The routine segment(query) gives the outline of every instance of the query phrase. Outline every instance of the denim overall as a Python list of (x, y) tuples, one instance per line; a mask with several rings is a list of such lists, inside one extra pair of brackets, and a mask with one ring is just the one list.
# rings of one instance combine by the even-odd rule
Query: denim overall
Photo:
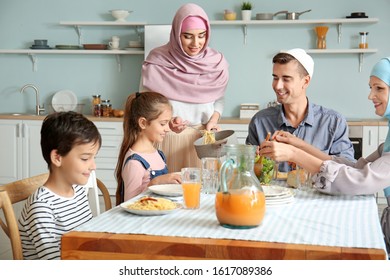
[[(166, 158), (163, 152), (159, 150), (157, 150), (159, 154), (163, 160), (165, 164), (164, 168), (160, 170), (153, 170), (150, 168), (150, 164), (143, 158), (139, 155), (135, 153), (131, 155), (127, 158), (126, 159), (124, 164), (123, 167), (126, 165), (129, 160), (136, 160), (140, 162), (146, 170), (149, 170), (150, 174), (150, 180), (151, 180), (158, 176), (163, 175), (168, 173), (168, 168), (166, 164)], [(121, 194), (121, 202), (125, 201), (124, 200), (124, 183), (122, 183)]]

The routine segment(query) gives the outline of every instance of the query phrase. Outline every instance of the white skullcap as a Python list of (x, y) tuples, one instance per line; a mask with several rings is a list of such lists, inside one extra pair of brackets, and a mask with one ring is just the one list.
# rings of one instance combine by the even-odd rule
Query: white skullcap
[(306, 53), (305, 50), (299, 48), (295, 48), (287, 51), (284, 53), (287, 53), (291, 55), (301, 63), (301, 64), (306, 70), (311, 78), (313, 77), (314, 67), (314, 62), (311, 56)]

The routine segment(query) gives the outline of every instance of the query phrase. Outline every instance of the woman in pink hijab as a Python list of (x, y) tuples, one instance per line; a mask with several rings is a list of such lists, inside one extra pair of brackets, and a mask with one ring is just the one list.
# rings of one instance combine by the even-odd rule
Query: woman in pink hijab
[(147, 57), (142, 66), (142, 84), (143, 90), (159, 92), (169, 99), (173, 107), (173, 118), (169, 124), (173, 131), (166, 136), (161, 148), (167, 157), (167, 162), (170, 172), (180, 171), (181, 167), (191, 167), (200, 166), (200, 162), (194, 149), (193, 142), (201, 136), (199, 132), (186, 126), (190, 125), (207, 130), (218, 129), (218, 122), (222, 114), (224, 103), (224, 95), (227, 85), (229, 76), (228, 69), (228, 63), (222, 54), (208, 46), (210, 38), (210, 28), (208, 16), (202, 8), (192, 3), (181, 6), (173, 19), (169, 42), (165, 45), (153, 49)]

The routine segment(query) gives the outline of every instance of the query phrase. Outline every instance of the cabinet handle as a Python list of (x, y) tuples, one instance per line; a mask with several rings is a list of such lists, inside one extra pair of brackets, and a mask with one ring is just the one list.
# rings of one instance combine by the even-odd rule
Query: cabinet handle
[(23, 138), (27, 138), (28, 136), (28, 134), (27, 125), (23, 123), (22, 126), (22, 136)]
[(16, 127), (16, 138), (20, 138), (20, 133), (21, 135), (20, 129), (21, 131), (20, 124), (17, 124)]
[(102, 145), (101, 148), (117, 148), (117, 146), (116, 146)]
[(369, 130), (369, 144), (371, 147), (371, 130)]

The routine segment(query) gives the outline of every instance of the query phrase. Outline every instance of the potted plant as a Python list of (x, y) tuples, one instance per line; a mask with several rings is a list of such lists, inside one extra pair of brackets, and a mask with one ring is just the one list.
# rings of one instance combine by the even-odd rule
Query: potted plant
[(251, 2), (243, 2), (241, 5), (242, 19), (243, 21), (247, 21), (251, 20), (252, 6)]

